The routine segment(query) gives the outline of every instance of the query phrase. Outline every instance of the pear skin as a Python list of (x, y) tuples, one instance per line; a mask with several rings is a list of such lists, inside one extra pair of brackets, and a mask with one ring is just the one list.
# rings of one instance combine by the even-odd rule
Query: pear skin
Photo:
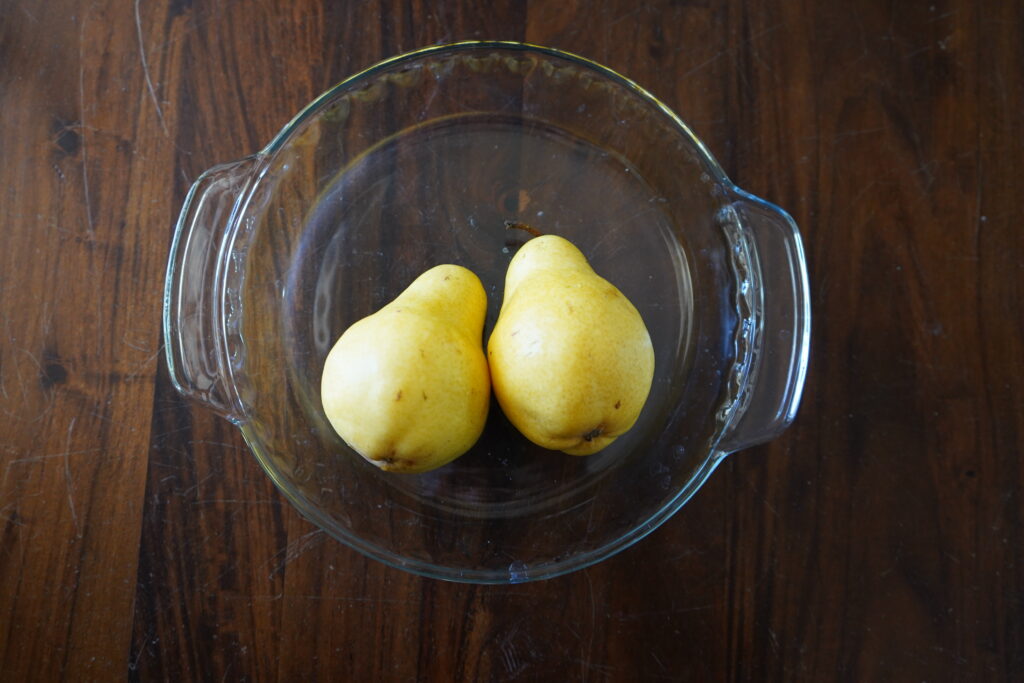
[(505, 415), (526, 438), (542, 447), (575, 455), (587, 455), (600, 451), (635, 424), (650, 392), (654, 368), (654, 353), (650, 335), (637, 309), (617, 288), (594, 272), (582, 252), (567, 240), (552, 234), (529, 239), (513, 258), (507, 270), (504, 297), (497, 323), (488, 341), (488, 359), (494, 393)]
[(324, 411), (334, 429), (351, 448), (384, 471), (411, 473), (424, 472), (445, 465), (469, 450), (479, 437), (486, 421), (490, 394), (489, 371), (482, 347), (482, 334), (487, 305), (486, 294), (476, 274), (458, 265), (439, 265), (422, 274), (392, 302), (347, 329), (328, 354), (322, 375), (321, 394)]

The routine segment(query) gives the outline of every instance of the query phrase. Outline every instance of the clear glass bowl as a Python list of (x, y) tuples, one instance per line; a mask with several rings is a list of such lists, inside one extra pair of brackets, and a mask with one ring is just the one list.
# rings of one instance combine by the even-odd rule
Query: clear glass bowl
[[(176, 387), (237, 424), (263, 469), (303, 515), (345, 544), (390, 565), (434, 578), (499, 584), (547, 578), (590, 565), (636, 542), (683, 506), (729, 452), (773, 438), (792, 421), (799, 401), (808, 355), (810, 316), (805, 263), (797, 227), (783, 211), (736, 188), (694, 134), (667, 107), (631, 81), (596, 63), (556, 50), (515, 43), (473, 42), (429, 48), (382, 62), (337, 85), (300, 112), (262, 152), (205, 172), (190, 190), (176, 228), (167, 274), (164, 317), (168, 366)], [(505, 268), (524, 237), (503, 228), (509, 219), (566, 237), (581, 248), (597, 272), (617, 286), (637, 306), (650, 330), (657, 358), (653, 389), (636, 427), (599, 454), (583, 458), (545, 451), (520, 436), (494, 402), (483, 436), (469, 453), (446, 467), (421, 475), (386, 474), (363, 460), (334, 433), (321, 409), (319, 386), (323, 362), (334, 341), (350, 324), (384, 306), (424, 270), (441, 263), (463, 264), (481, 277), (490, 298), (485, 340), (500, 306)]]

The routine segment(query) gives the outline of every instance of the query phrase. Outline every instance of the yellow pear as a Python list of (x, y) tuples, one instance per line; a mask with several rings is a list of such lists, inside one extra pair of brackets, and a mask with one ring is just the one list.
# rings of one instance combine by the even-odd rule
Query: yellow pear
[(654, 356), (650, 335), (638, 311), (617, 288), (595, 273), (580, 250), (564, 238), (548, 234), (530, 239), (511, 260), (506, 276), (504, 297), (499, 317), (488, 343), (488, 358), (494, 392), (506, 416), (524, 436), (539, 446), (576, 455), (588, 455), (599, 451), (634, 425), (647, 399), (653, 378)]
[(468, 451), (480, 436), (487, 418), (490, 392), (489, 373), (482, 347), (482, 333), (486, 310), (486, 295), (477, 275), (458, 265), (440, 265), (425, 272), (392, 302), (348, 328), (332, 348), (326, 360), (322, 378), (321, 393), (324, 410), (334, 429), (354, 450), (381, 469), (394, 472), (422, 472), (442, 466)]

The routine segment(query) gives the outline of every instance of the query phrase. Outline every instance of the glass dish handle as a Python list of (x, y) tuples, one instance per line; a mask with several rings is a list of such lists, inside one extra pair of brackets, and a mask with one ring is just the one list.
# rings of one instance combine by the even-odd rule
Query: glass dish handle
[(741, 399), (740, 411), (719, 444), (719, 449), (728, 453), (769, 441), (779, 435), (795, 418), (805, 381), (809, 355), (811, 313), (806, 262), (799, 230), (790, 216), (780, 208), (751, 195), (741, 192), (731, 207), (747, 239), (760, 281), (760, 296), (754, 307), (759, 309), (759, 320), (753, 320), (757, 331), (749, 371), (749, 389)]
[(237, 162), (216, 166), (206, 171), (194, 182), (187, 195), (176, 226), (166, 276), (164, 300), (164, 322), (165, 352), (171, 379), (177, 390), (184, 395), (202, 402), (219, 414), (235, 422), (239, 420), (238, 400), (231, 377), (223, 320), (224, 276), (230, 258), (236, 212), (252, 179), (256, 157), (250, 157)]

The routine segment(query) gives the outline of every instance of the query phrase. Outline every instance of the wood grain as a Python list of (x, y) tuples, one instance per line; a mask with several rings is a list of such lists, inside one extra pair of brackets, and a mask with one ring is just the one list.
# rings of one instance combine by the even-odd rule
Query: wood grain
[[(1024, 238), (1020, 183), (1024, 169), (1024, 8), (1018, 3), (854, 1), (850, 2), (497, 2), (320, 2), (11, 0), (0, 5), (0, 226), (0, 624), (0, 680), (1014, 680), (1024, 669), (1024, 466)], [(596, 566), (549, 582), (477, 588), (419, 578), (372, 562), (326, 537), (283, 502), (232, 426), (176, 395), (162, 360), (160, 306), (171, 227), (190, 183), (204, 168), (257, 151), (300, 108), (331, 84), (379, 59), (424, 45), (472, 38), (526, 40), (574, 51), (605, 63), (648, 87), (690, 123), (740, 186), (788, 209), (802, 229), (809, 258), (815, 318), (810, 377), (798, 420), (778, 441), (732, 456), (681, 513), (637, 546)]]

